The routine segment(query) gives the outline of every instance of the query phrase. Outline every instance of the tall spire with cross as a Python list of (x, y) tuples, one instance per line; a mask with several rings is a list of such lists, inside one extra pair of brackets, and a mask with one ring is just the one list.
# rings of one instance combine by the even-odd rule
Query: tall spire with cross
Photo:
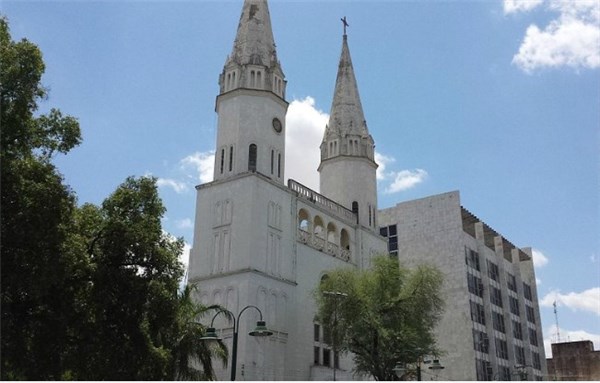
[(321, 162), (319, 167), (320, 177), (320, 191), (328, 197), (340, 202), (349, 208), (358, 205), (359, 218), (365, 226), (375, 227), (375, 217), (377, 204), (376, 187), (376, 170), (378, 166), (374, 160), (374, 142), (368, 130), (360, 98), (349, 49), (346, 29), (349, 25), (345, 17), (341, 19), (344, 29), (342, 48), (329, 121), (326, 127), (321, 146)]

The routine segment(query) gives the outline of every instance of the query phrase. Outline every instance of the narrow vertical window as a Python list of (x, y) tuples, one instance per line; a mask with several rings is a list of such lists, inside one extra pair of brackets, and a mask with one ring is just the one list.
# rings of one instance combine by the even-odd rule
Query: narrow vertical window
[(229, 157), (229, 169), (230, 173), (232, 171), (233, 163), (233, 146), (230, 146)]
[(271, 174), (274, 174), (274, 150), (271, 150), (271, 161), (270, 165), (271, 170)]
[(278, 156), (278, 178), (282, 177), (281, 176), (281, 153), (279, 153)]
[(368, 206), (369, 220), (369, 226), (372, 226), (372, 210), (370, 205)]
[(248, 170), (251, 171), (256, 171), (257, 159), (257, 147), (254, 143), (249, 146), (249, 151)]
[(223, 149), (221, 150), (220, 165), (220, 173), (223, 174), (224, 168), (224, 163), (225, 149)]

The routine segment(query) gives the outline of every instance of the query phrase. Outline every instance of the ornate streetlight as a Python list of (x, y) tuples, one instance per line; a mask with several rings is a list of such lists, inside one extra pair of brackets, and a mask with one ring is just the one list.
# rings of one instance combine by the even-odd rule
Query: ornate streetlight
[(270, 336), (274, 333), (268, 329), (262, 315), (262, 312), (256, 306), (248, 305), (241, 310), (236, 319), (235, 314), (226, 309), (221, 310), (213, 316), (210, 327), (207, 329), (206, 334), (199, 340), (210, 341), (220, 339), (216, 333), (214, 326), (214, 321), (217, 316), (222, 313), (228, 313), (234, 321), (234, 329), (232, 349), (231, 381), (235, 381), (236, 377), (237, 354), (239, 322), (243, 312), (250, 308), (256, 309), (260, 315), (260, 320), (258, 321), (255, 329), (249, 332), (249, 336), (257, 336), (259, 337)]

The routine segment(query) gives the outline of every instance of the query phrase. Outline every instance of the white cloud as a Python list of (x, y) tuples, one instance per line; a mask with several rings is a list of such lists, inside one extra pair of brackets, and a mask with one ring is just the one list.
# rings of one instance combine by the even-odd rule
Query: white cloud
[(504, 0), (504, 10), (505, 14), (514, 13), (524, 11), (528, 11), (534, 8), (543, 3), (543, 0)]
[(380, 181), (388, 179), (392, 176), (393, 178), (394, 172), (389, 173), (385, 173), (385, 170), (388, 164), (395, 162), (395, 158), (387, 156), (376, 151), (374, 157), (375, 161), (379, 166), (376, 173), (376, 178)]
[(286, 179), (294, 179), (312, 189), (318, 191), (319, 189), (319, 175), (317, 169), (320, 162), (320, 146), (329, 115), (315, 107), (315, 100), (309, 96), (301, 100), (293, 100), (289, 106), (286, 118), (286, 156), (285, 160), (286, 166), (285, 173)]
[[(552, 358), (551, 343), (568, 342), (574, 341), (589, 340), (593, 342), (595, 351), (600, 349), (600, 334), (596, 334), (590, 333), (584, 330), (569, 330), (559, 327), (558, 333), (556, 325), (551, 325), (544, 332), (545, 336), (544, 339), (544, 343), (546, 358)], [(560, 334), (560, 340), (558, 337)]]
[(196, 152), (192, 154), (187, 156), (180, 161), (181, 168), (185, 171), (191, 168), (198, 174), (197, 178), (201, 184), (213, 181), (214, 160), (215, 152), (216, 151), (212, 150), (204, 152)]
[[(512, 62), (527, 73), (543, 68), (569, 67), (575, 69), (587, 68), (592, 69), (600, 67), (600, 2), (596, 0), (545, 0), (547, 10), (558, 13), (558, 17), (552, 21), (543, 29), (534, 24), (528, 27), (518, 52), (513, 58)], [(504, 0), (504, 9), (506, 14), (529, 10), (540, 5), (541, 1), (535, 0), (531, 2), (512, 0)]]
[(383, 191), (389, 194), (407, 190), (414, 187), (418, 184), (422, 182), (427, 178), (428, 174), (425, 170), (421, 169), (417, 169), (413, 170), (404, 170), (397, 172), (393, 172), (394, 181)]
[(178, 220), (175, 222), (176, 226), (180, 229), (188, 229), (193, 228), (193, 223), (191, 219), (190, 218), (186, 218), (184, 219)]
[(160, 187), (169, 187), (173, 189), (176, 193), (180, 194), (188, 190), (188, 186), (183, 182), (178, 181), (176, 180), (164, 178), (158, 178), (157, 181), (157, 186)]
[(547, 257), (539, 250), (534, 248), (532, 251), (533, 259), (533, 263), (535, 267), (542, 267), (546, 265), (549, 261)]
[(600, 316), (600, 287), (594, 287), (581, 292), (571, 292), (564, 294), (560, 293), (558, 290), (552, 291), (544, 296), (540, 301), (540, 305), (546, 307), (551, 307), (556, 302), (558, 306), (564, 306), (574, 311), (588, 311)]

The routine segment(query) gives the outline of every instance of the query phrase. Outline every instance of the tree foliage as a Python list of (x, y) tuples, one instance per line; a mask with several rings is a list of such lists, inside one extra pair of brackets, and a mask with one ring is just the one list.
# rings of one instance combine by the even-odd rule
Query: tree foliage
[(68, 238), (75, 206), (75, 197), (71, 190), (62, 183), (62, 177), (49, 160), (55, 151), (66, 153), (80, 142), (79, 125), (73, 117), (65, 117), (57, 110), (52, 110), (48, 116), (34, 116), (38, 102), (46, 97), (46, 90), (39, 84), (44, 68), (41, 52), (35, 45), (24, 39), (18, 42), (11, 41), (7, 20), (0, 17), (0, 76), (1, 176), (1, 231), (2, 245), (1, 264), (2, 298), (2, 379), (59, 379), (67, 341), (68, 323), (74, 320), (71, 310), (75, 289), (70, 278), (71, 266), (64, 246)]
[[(435, 344), (434, 330), (443, 310), (443, 302), (441, 296), (442, 274), (435, 268), (425, 265), (412, 269), (401, 266), (396, 259), (386, 256), (378, 256), (373, 259), (373, 266), (370, 270), (342, 269), (334, 270), (323, 279), (316, 292), (316, 299), (319, 311), (318, 316), (322, 324), (329, 328), (336, 343), (336, 351), (353, 353), (356, 372), (370, 374), (377, 380), (397, 380), (393, 370), (397, 363), (412, 363), (425, 354), (436, 355), (440, 353)], [(347, 295), (334, 297), (322, 292), (339, 292)]]
[[(52, 163), (55, 153), (66, 153), (81, 142), (79, 125), (76, 119), (53, 108), (47, 115), (36, 115), (39, 102), (46, 99), (47, 91), (41, 84), (44, 65), (40, 50), (27, 40), (12, 41), (6, 19), (0, 16), (0, 71), (1, 208), (1, 379), (6, 380), (170, 380), (178, 378), (214, 378), (211, 355), (227, 360), (223, 344), (213, 347), (197, 342), (197, 335), (205, 330), (195, 321), (212, 309), (192, 302), (189, 288), (182, 293), (178, 291), (184, 268), (178, 259), (183, 249), (183, 239), (174, 239), (162, 230), (161, 219), (165, 212), (154, 178), (128, 178), (99, 207), (88, 203), (78, 208), (75, 195)], [(185, 365), (194, 356), (202, 362), (196, 367)]]

